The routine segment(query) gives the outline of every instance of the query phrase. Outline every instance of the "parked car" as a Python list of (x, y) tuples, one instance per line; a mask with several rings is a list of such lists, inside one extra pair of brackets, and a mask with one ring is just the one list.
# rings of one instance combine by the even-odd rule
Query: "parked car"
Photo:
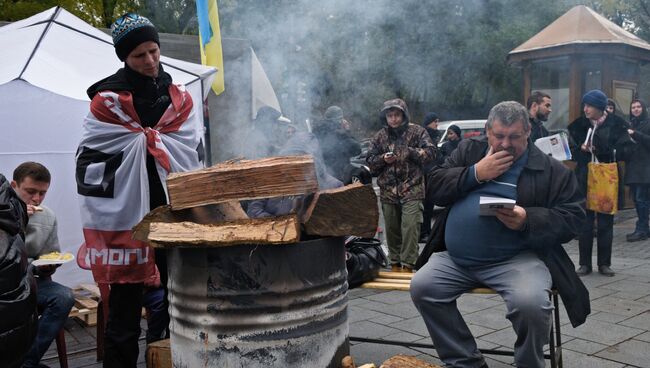
[(357, 167), (364, 166), (366, 165), (366, 160), (368, 152), (370, 148), (371, 143), (372, 139), (371, 138), (367, 138), (360, 141), (361, 151), (361, 153), (357, 156), (351, 158), (351, 164), (352, 164)]
[(450, 125), (454, 125), (458, 126), (461, 130), (462, 136), (463, 139), (471, 137), (480, 135), (484, 133), (485, 127), (486, 119), (479, 119), (475, 120), (462, 120), (444, 121), (438, 124), (438, 130), (443, 131), (440, 141), (438, 143), (438, 147), (441, 147), (443, 143), (447, 142), (447, 130)]

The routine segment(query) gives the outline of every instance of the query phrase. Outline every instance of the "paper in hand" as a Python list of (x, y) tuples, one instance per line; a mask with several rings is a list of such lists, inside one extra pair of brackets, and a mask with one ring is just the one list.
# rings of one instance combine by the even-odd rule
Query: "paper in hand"
[(513, 209), (516, 203), (516, 201), (512, 199), (496, 197), (480, 196), (479, 213), (480, 216), (496, 216), (496, 210), (504, 208), (509, 209)]

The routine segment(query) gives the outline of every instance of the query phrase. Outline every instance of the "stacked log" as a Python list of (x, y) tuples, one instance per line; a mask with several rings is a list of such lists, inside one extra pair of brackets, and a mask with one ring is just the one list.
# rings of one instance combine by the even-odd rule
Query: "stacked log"
[[(355, 184), (319, 192), (314, 162), (312, 156), (287, 156), (252, 160), (229, 161), (205, 169), (182, 173), (171, 174), (166, 181), (171, 205), (156, 208), (132, 229), (134, 239), (150, 242), (155, 247), (191, 246), (196, 245), (215, 247), (243, 244), (292, 244), (300, 241), (301, 236), (341, 236), (352, 235), (371, 238), (376, 232), (379, 214), (376, 195), (371, 185)], [(285, 196), (298, 196), (303, 200), (294, 213), (272, 217), (249, 219), (240, 206), (240, 201), (258, 199), (275, 198)]]

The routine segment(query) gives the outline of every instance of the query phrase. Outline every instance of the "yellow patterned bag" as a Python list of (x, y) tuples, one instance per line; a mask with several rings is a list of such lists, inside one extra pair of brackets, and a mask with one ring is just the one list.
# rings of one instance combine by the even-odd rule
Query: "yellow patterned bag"
[(613, 215), (617, 212), (618, 206), (618, 171), (616, 163), (606, 163), (590, 162), (588, 165), (587, 190), (587, 209), (600, 213), (609, 214)]

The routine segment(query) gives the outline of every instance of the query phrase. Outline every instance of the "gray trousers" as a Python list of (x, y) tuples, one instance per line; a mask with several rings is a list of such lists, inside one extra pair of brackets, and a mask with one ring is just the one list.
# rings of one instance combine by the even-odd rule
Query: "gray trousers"
[(507, 308), (506, 318), (511, 321), (517, 337), (514, 348), (515, 355), (514, 360), (517, 367), (544, 367), (543, 346), (548, 343), (551, 324), (552, 305), (549, 297), (552, 285), (551, 275), (543, 262), (533, 252), (524, 252), (506, 261), (488, 266), (474, 267), (470, 269), (461, 267), (454, 263), (447, 252), (433, 253), (429, 260), (413, 277), (410, 289), (412, 300), (422, 316), (441, 360), (449, 367), (482, 367), (484, 360), (469, 329), (457, 308), (456, 299), (464, 293), (478, 287), (487, 287), (495, 290), (505, 301)]

